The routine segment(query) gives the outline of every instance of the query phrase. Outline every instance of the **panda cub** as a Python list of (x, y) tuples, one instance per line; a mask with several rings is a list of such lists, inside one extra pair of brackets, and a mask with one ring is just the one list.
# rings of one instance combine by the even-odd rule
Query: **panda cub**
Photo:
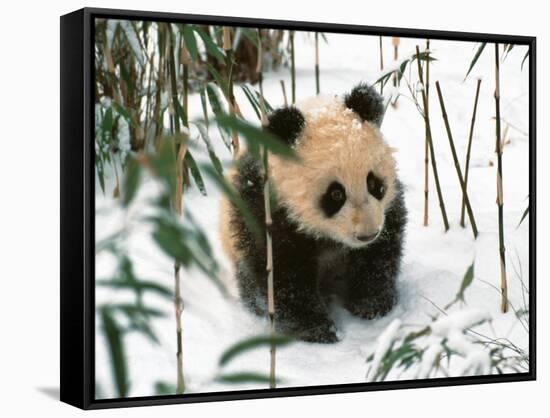
[[(388, 313), (396, 302), (396, 280), (400, 267), (406, 217), (402, 186), (397, 177), (393, 151), (384, 140), (379, 130), (384, 110), (382, 98), (369, 86), (361, 83), (343, 97), (316, 97), (296, 107), (284, 107), (271, 113), (267, 129), (293, 148), (299, 157), (298, 161), (270, 155), (269, 179), (272, 192), (272, 225), (275, 302), (275, 322), (278, 331), (311, 342), (331, 343), (338, 341), (335, 325), (329, 314), (328, 305), (335, 299), (354, 315), (367, 319)], [(248, 229), (237, 208), (227, 200), (222, 200), (221, 236), (224, 249), (235, 266), (237, 284), (243, 303), (256, 314), (265, 315), (267, 310), (267, 289), (265, 229), (260, 240)], [(263, 190), (264, 180), (261, 163), (245, 152), (237, 160), (229, 179), (262, 227), (265, 219)]]

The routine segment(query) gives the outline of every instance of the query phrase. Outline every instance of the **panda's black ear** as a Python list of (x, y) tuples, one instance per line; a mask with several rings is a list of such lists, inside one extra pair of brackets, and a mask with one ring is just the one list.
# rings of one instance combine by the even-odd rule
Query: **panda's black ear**
[(293, 146), (305, 125), (305, 119), (301, 112), (296, 107), (283, 107), (274, 111), (269, 115), (268, 120), (267, 130), (277, 136), (288, 145)]
[(346, 107), (354, 111), (363, 121), (367, 121), (374, 124), (379, 127), (381, 125), (384, 113), (383, 97), (371, 86), (369, 86), (365, 83), (361, 83), (354, 87), (350, 93), (346, 95), (344, 99)]

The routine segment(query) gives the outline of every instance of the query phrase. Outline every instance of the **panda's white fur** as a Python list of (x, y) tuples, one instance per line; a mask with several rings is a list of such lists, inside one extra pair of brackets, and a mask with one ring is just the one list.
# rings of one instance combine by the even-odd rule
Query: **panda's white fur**
[[(293, 146), (301, 161), (296, 161), (275, 156), (270, 157), (270, 179), (282, 203), (288, 207), (290, 216), (305, 232), (318, 237), (329, 237), (351, 247), (358, 247), (369, 244), (356, 239), (356, 236), (376, 234), (383, 226), (385, 209), (392, 200), (395, 193), (396, 164), (392, 154), (394, 150), (386, 144), (378, 127), (366, 121), (363, 122), (357, 114), (345, 106), (343, 99), (337, 96), (318, 96), (297, 105), (306, 120), (305, 127)], [(345, 187), (347, 198), (345, 204), (333, 217), (327, 218), (317, 203), (332, 181), (337, 181)], [(371, 171), (383, 179), (386, 190), (383, 198), (378, 200), (369, 195), (366, 185), (367, 174)]]

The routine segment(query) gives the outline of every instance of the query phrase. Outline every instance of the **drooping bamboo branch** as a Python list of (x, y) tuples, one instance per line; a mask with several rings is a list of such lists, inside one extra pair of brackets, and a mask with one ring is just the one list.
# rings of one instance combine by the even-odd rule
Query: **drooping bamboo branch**
[[(429, 219), (429, 148), (428, 127), (428, 123), (425, 123), (425, 132), (424, 167), (424, 212), (423, 225), (428, 227)], [(426, 116), (425, 120), (429, 120), (429, 88), (430, 82), (429, 75), (430, 77), (429, 68), (429, 59), (426, 62), (426, 80), (424, 89), (426, 94), (426, 106), (424, 110)], [(430, 43), (429, 39), (427, 39), (426, 44), (426, 50), (429, 51)]]
[[(179, 260), (175, 260), (174, 266), (175, 292), (175, 314), (176, 320), (177, 356), (177, 381), (176, 390), (179, 395), (185, 392), (185, 384), (183, 370), (183, 351), (182, 322), (181, 318), (183, 311), (183, 300), (181, 292), (181, 279), (180, 275), (181, 265)], [(175, 173), (176, 181), (173, 202), (174, 211), (177, 217), (181, 217), (182, 213), (183, 197), (183, 163), (187, 148), (187, 143), (183, 139), (179, 116), (176, 111), (173, 118), (173, 124), (175, 132), (175, 137), (178, 141), (174, 140), (173, 145), (175, 153)], [(171, 38), (171, 31), (169, 25), (165, 23), (166, 33), (166, 40), (168, 48), (169, 70), (170, 75), (171, 97), (173, 108), (179, 107), (176, 76), (175, 53), (175, 45), (173, 45)]]
[(296, 101), (296, 79), (295, 56), (295, 50), (294, 35), (295, 35), (294, 31), (290, 31), (289, 34), (291, 61), (291, 93), (292, 105), (294, 105)]
[[(425, 113), (428, 107), (428, 103), (425, 89), (422, 87), (421, 94), (422, 92), (423, 108), (424, 110), (423, 115), (425, 122), (426, 129), (430, 153), (430, 157), (439, 204), (444, 225), (445, 232), (449, 230), (449, 225), (442, 193), (440, 185), (433, 143), (429, 114)], [(424, 86), (424, 82), (422, 70), (420, 62), (420, 54), (419, 47), (416, 45), (416, 57), (418, 69), (419, 80), (422, 86)]]
[(316, 89), (316, 95), (320, 94), (320, 78), (319, 59), (319, 39), (318, 41), (319, 33), (315, 31), (315, 69)]
[[(466, 158), (465, 164), (465, 168), (464, 179), (466, 189), (467, 189), (469, 174), (469, 170), (471, 150), (474, 128), (477, 109), (478, 100), (479, 94), (480, 89), (481, 79), (477, 79), (477, 84), (473, 110), (470, 127)], [(463, 228), (465, 225), (465, 202), (463, 198), (461, 212), (460, 224)]]
[[(233, 90), (233, 51), (231, 41), (231, 28), (224, 26), (223, 29), (223, 46), (226, 56), (226, 68), (228, 80), (227, 87), (228, 85), (228, 93), (227, 91), (228, 98), (230, 115), (234, 116), (236, 112), (236, 103)], [(231, 140), (233, 151), (233, 156), (235, 159), (238, 155), (240, 150), (240, 144), (238, 134), (236, 129), (232, 128), (231, 131)]]
[[(267, 287), (268, 313), (270, 324), (271, 345), (270, 346), (270, 389), (276, 388), (276, 348), (274, 339), (275, 335), (275, 317), (274, 290), (273, 275), (274, 271), (273, 262), (273, 254), (271, 230), (272, 220), (270, 202), (269, 165), (269, 157), (267, 147), (264, 147), (263, 153), (264, 185), (265, 229), (266, 227), (266, 259)], [(263, 90), (262, 53), (261, 31), (258, 29), (258, 59), (257, 70), (260, 93), (260, 102), (261, 122), (264, 129), (268, 122)]]
[(503, 313), (508, 312), (507, 279), (505, 253), (504, 234), (503, 205), (504, 205), (503, 188), (502, 146), (501, 137), (500, 93), (500, 72), (499, 49), (499, 44), (495, 42), (495, 91), (494, 96), (495, 100), (496, 120), (496, 145), (495, 149), (497, 154), (497, 198), (498, 212), (499, 234), (499, 250), (500, 260), (501, 280), (500, 284), (501, 290), (501, 310)]
[(478, 232), (473, 211), (471, 207), (466, 187), (460, 166), (454, 143), (450, 126), (440, 86), (439, 81), (436, 81), (436, 87), (437, 91), (442, 114), (448, 138), (455, 167), (462, 191), (463, 199), (465, 202), (474, 238), (477, 238)]

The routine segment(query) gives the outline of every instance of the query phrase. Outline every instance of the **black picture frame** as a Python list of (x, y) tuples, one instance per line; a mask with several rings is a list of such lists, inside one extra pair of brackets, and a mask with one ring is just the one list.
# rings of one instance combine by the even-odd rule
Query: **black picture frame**
[[(231, 400), (386, 390), (536, 380), (536, 108), (536, 37), (443, 31), (260, 19), (90, 8), (85, 8), (60, 17), (61, 33), (61, 103), (60, 114), (61, 136), (61, 250), (60, 397), (62, 401), (83, 409), (91, 409)], [(94, 394), (94, 302), (94, 143), (93, 139), (94, 103), (93, 91), (94, 71), (93, 59), (94, 21), (96, 17), (228, 25), (373, 35), (408, 37), (428, 37), (432, 39), (522, 44), (529, 46), (529, 162), (530, 166), (529, 183), (530, 230), (529, 234), (530, 371), (526, 373), (468, 377), (456, 377), (402, 381), (254, 390), (178, 395), (140, 397), (96, 400)]]

